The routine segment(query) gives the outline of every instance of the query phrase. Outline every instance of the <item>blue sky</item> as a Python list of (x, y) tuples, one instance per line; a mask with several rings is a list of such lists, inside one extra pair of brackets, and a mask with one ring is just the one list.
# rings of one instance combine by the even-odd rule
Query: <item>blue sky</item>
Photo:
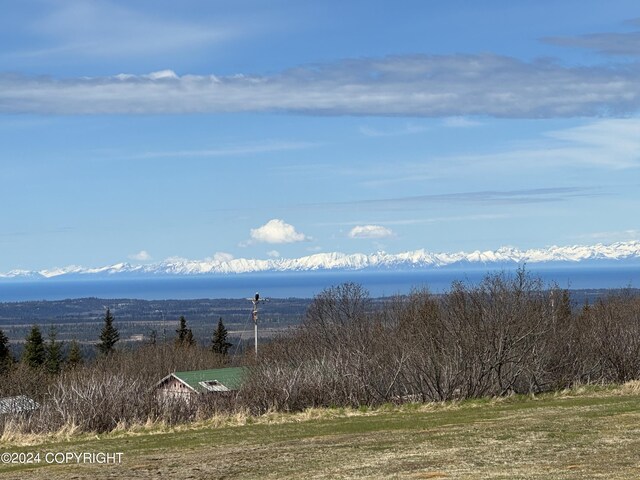
[(603, 243), (639, 239), (640, 177), (640, 11), (633, 1), (446, 2), (334, 1), (152, 1), (29, 0), (18, 2), (0, 1), (0, 253), (0, 272), (71, 265), (99, 266), (124, 261), (143, 263), (169, 259), (298, 257), (316, 252), (447, 251)]

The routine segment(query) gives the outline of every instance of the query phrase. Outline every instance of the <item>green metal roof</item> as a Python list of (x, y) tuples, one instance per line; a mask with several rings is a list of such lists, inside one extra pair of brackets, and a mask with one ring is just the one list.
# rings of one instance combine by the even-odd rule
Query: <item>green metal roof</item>
[(205, 370), (178, 372), (174, 372), (173, 375), (199, 393), (204, 393), (210, 391), (199, 383), (205, 381), (216, 381), (230, 390), (238, 390), (246, 377), (248, 372), (247, 368), (243, 367), (228, 368)]

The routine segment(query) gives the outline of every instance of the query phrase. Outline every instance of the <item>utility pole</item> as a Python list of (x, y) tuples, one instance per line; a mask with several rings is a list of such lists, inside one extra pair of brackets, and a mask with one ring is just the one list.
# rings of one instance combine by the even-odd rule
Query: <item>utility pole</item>
[(167, 339), (166, 334), (166, 327), (165, 314), (163, 310), (162, 312), (162, 316), (163, 334), (163, 343), (167, 344), (166, 343)]
[(252, 317), (254, 324), (254, 342), (255, 354), (257, 358), (258, 352), (258, 306), (260, 302), (270, 301), (267, 299), (261, 299), (257, 291), (253, 298), (246, 298), (253, 303)]
[(162, 310), (155, 310), (154, 314), (155, 313), (161, 313), (162, 317), (162, 339), (163, 343), (166, 343), (166, 331), (165, 316), (165, 312)]

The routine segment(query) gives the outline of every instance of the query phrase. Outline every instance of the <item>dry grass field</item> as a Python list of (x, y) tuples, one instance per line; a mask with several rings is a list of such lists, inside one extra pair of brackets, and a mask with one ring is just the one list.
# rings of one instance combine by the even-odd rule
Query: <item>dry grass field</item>
[(125, 478), (130, 479), (173, 478), (191, 479), (236, 478), (401, 478), (418, 479), (439, 478), (462, 479), (640, 479), (640, 383), (636, 382), (619, 387), (589, 387), (535, 397), (514, 397), (440, 404), (387, 406), (372, 410), (323, 409), (294, 414), (272, 414), (256, 418), (239, 415), (176, 428), (142, 426), (137, 431), (117, 432), (102, 436), (65, 434), (44, 438), (6, 435), (0, 442), (0, 453), (37, 452), (43, 459), (47, 452), (123, 452), (121, 464), (48, 464), (43, 460), (36, 465), (0, 465), (0, 477), (4, 479), (40, 479), (53, 480)]

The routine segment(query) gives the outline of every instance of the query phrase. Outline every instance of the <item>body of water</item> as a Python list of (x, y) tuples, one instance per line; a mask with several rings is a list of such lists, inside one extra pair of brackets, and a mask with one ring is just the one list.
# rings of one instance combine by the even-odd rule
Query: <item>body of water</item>
[[(88, 279), (54, 279), (31, 281), (0, 281), (0, 302), (43, 300), (56, 300), (87, 297), (110, 298), (164, 299), (227, 298), (242, 298), (251, 296), (258, 290), (263, 296), (279, 298), (297, 297), (302, 298), (312, 297), (327, 287), (345, 282), (354, 282), (363, 285), (373, 296), (378, 297), (409, 293), (413, 289), (425, 287), (434, 292), (446, 291), (453, 281), (459, 280), (472, 283), (480, 282), (488, 271), (495, 272), (500, 270), (484, 270), (476, 268), (468, 270), (447, 268), (449, 269), (399, 271), (340, 271), (241, 274), (212, 276)], [(561, 288), (586, 289), (640, 287), (640, 268), (636, 266), (609, 266), (591, 267), (571, 266), (564, 267), (530, 268), (531, 273), (540, 277), (547, 283), (555, 283)]]

